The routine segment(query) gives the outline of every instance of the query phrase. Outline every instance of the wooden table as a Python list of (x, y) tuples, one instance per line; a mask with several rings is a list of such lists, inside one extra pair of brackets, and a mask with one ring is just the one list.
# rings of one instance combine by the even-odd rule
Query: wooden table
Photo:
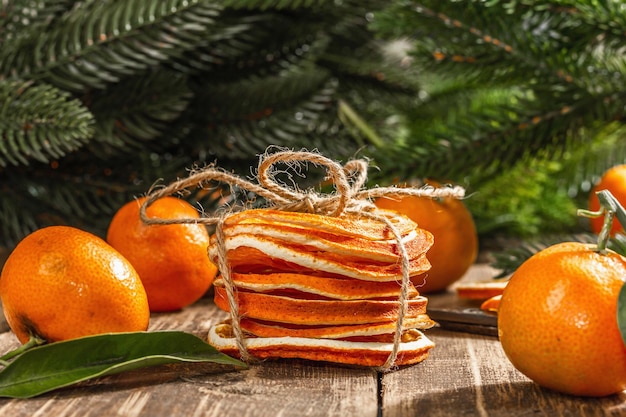
[[(495, 336), (434, 328), (425, 332), (436, 344), (428, 359), (420, 364), (381, 374), (373, 370), (296, 360), (268, 361), (241, 371), (215, 364), (162, 366), (105, 377), (28, 400), (0, 399), (0, 416), (14, 417), (27, 416), (139, 416), (162, 417), (189, 416), (350, 416), (369, 417), (386, 416), (615, 416), (626, 415), (626, 394), (597, 399), (572, 397), (541, 389), (515, 370), (506, 358)], [(174, 329), (205, 336), (210, 326), (224, 318), (225, 314), (217, 309), (210, 299), (204, 299), (183, 311), (171, 314), (156, 314), (151, 317), (151, 330)], [(11, 331), (3, 330), (0, 334), (0, 352), (7, 351), (18, 344)], [(457, 301), (454, 292), (429, 297), (432, 306), (452, 304)], [(474, 279), (488, 276), (493, 272), (489, 267), (476, 265), (464, 279)]]

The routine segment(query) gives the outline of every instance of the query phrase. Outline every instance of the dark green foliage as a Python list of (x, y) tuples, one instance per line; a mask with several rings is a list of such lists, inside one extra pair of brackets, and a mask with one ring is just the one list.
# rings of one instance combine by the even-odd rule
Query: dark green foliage
[(483, 233), (502, 232), (525, 236), (556, 229), (567, 229), (576, 222), (569, 198), (580, 207), (586, 207), (586, 196), (594, 180), (611, 165), (626, 162), (626, 150), (623, 125), (626, 96), (626, 60), (623, 54), (626, 37), (622, 29), (626, 14), (620, 2), (604, 1), (444, 1), (398, 1), (375, 20), (375, 28), (382, 36), (407, 36), (412, 65), (422, 69), (420, 100), (404, 112), (408, 129), (397, 146), (386, 146), (376, 159), (381, 165), (394, 167), (397, 177), (431, 177), (461, 182), (476, 194), (469, 201)]
[[(573, 207), (583, 207), (592, 184), (607, 167), (626, 161), (623, 123), (626, 100), (626, 59), (624, 55), (626, 12), (618, 1), (521, 1), (245, 0), (136, 0), (124, 1), (0, 0), (0, 245), (12, 246), (25, 234), (46, 224), (73, 224), (103, 235), (112, 214), (124, 202), (147, 191), (159, 178), (166, 182), (187, 174), (187, 169), (213, 162), (246, 176), (268, 146), (315, 149), (339, 161), (356, 156), (372, 159), (371, 182), (385, 185), (394, 180), (427, 177), (464, 184), (481, 234), (507, 233), (519, 236), (586, 228), (573, 215)], [(211, 193), (191, 194), (209, 208), (213, 203)]]
[(404, 158), (410, 162), (401, 168), (408, 174), (465, 178), (470, 171), (474, 180), (479, 180), (524, 158), (549, 149), (553, 156), (567, 150), (586, 145), (596, 130), (624, 117), (625, 83), (625, 62), (621, 49), (625, 41), (623, 31), (615, 30), (626, 17), (626, 12), (614, 2), (583, 2), (489, 1), (426, 1), (422, 2), (396, 2), (396, 6), (377, 21), (377, 28), (388, 35), (411, 35), (414, 46), (412, 53), (414, 63), (434, 75), (424, 85), (424, 100), (408, 113), (416, 134), (409, 138), (402, 152), (425, 154), (429, 158)]
[[(506, 229), (516, 236), (527, 238), (538, 234), (557, 233), (575, 229), (578, 225), (576, 218), (577, 207), (567, 193), (566, 189), (556, 176), (563, 168), (561, 163), (549, 160), (535, 160), (530, 163), (520, 163), (505, 172), (507, 173), (484, 181), (477, 192), (467, 199), (466, 204), (472, 213), (477, 224), (479, 234), (484, 235), (492, 233), (496, 230)], [(493, 213), (502, 213), (494, 218)]]
[[(0, 184), (0, 244), (10, 247), (31, 230), (50, 224), (69, 223), (103, 235), (114, 211), (131, 198), (143, 194), (159, 179), (167, 182), (187, 174), (188, 169), (216, 161), (219, 165), (248, 176), (259, 155), (270, 145), (315, 149), (339, 159), (354, 155), (364, 144), (343, 127), (338, 115), (340, 99), (367, 101), (364, 94), (373, 94), (411, 97), (415, 92), (408, 74), (397, 73), (388, 83), (379, 76), (396, 64), (384, 58), (380, 43), (368, 26), (368, 16), (387, 5), (382, 1), (250, 1), (154, 0), (69, 2), (57, 0), (28, 1), (0, 1)], [(209, 208), (212, 199), (206, 196), (204, 203)]]
[(0, 83), (0, 130), (2, 137), (0, 144), (0, 168), (10, 164), (15, 165), (28, 163), (29, 158), (44, 162), (51, 158), (60, 158), (69, 152), (77, 150), (86, 142), (93, 131), (93, 119), (88, 110), (77, 99), (72, 99), (70, 95), (47, 84), (35, 84), (29, 81), (11, 80)]

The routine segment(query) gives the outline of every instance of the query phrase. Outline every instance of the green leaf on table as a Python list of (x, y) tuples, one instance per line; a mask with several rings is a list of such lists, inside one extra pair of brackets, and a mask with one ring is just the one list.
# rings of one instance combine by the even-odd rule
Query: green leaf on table
[(174, 331), (162, 331), (160, 332), (138, 332), (97, 335), (43, 345), (27, 350), (16, 358), (0, 371), (0, 397), (27, 398), (93, 378), (150, 366), (182, 362), (208, 362), (245, 367), (245, 363), (223, 354), (201, 339), (189, 333)]
[(626, 282), (622, 287), (619, 294), (618, 298), (617, 309), (617, 321), (619, 329), (621, 333), (622, 339), (626, 346)]

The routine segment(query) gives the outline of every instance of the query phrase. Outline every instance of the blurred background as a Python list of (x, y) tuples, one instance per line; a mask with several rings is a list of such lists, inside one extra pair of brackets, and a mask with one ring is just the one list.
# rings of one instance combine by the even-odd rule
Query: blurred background
[[(167, 183), (188, 174), (189, 169), (214, 164), (248, 177), (269, 145), (317, 151), (342, 163), (351, 158), (368, 158), (371, 166), (368, 186), (413, 183), (428, 179), (465, 186), (468, 194), (464, 202), (472, 214), (482, 248), (519, 247), (519, 242), (545, 242), (568, 235), (587, 240), (589, 223), (576, 215), (576, 208), (586, 208), (590, 190), (607, 168), (626, 162), (625, 119), (626, 89), (626, 10), (620, 1), (529, 1), (251, 0), (211, 1), (189, 0), (70, 1), (64, 0), (0, 1), (0, 265), (17, 242), (35, 229), (52, 224), (69, 224), (104, 236), (112, 216), (122, 204), (147, 192), (155, 182)], [(222, 202), (218, 184), (214, 190), (198, 190), (184, 196), (209, 210)]]

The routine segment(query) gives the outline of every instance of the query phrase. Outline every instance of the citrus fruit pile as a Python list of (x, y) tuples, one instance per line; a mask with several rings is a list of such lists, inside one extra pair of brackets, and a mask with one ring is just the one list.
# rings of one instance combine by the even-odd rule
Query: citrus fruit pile
[[(145, 331), (149, 325), (150, 312), (178, 310), (196, 301), (204, 295), (212, 283), (218, 269), (208, 259), (207, 250), (209, 238), (206, 228), (200, 224), (146, 225), (139, 216), (139, 209), (145, 199), (140, 199), (128, 203), (118, 210), (109, 226), (107, 242), (92, 234), (73, 227), (55, 226), (40, 229), (25, 237), (10, 254), (0, 275), (0, 295), (7, 322), (21, 342), (26, 343), (32, 336), (47, 343), (103, 333)], [(175, 218), (199, 218), (197, 210), (184, 200), (169, 197), (158, 200), (147, 208), (147, 217)]]
[[(212, 238), (209, 252), (213, 262), (218, 263), (219, 247), (223, 247), (231, 276), (241, 328), (247, 335), (246, 345), (249, 353), (259, 358), (299, 358), (367, 366), (383, 366), (392, 351), (403, 275), (397, 242), (384, 222), (349, 213), (337, 217), (263, 209), (245, 211), (227, 217), (223, 229), (225, 246), (218, 246), (217, 236)], [(433, 323), (426, 313), (427, 299), (419, 294), (413, 285), (408, 286), (408, 306), (396, 365), (416, 363), (425, 359), (434, 344), (418, 330), (432, 327)], [(409, 275), (415, 276), (427, 271), (430, 265), (425, 255), (432, 243), (432, 235), (406, 217), (386, 212), (400, 234), (408, 255)], [(225, 322), (211, 328), (208, 341), (223, 352), (234, 356), (239, 353), (231, 322)], [(215, 304), (226, 311), (231, 310), (224, 280), (220, 278), (215, 283)]]
[(397, 198), (380, 198), (375, 201), (376, 206), (382, 209), (390, 209), (405, 215), (417, 223), (419, 227), (431, 232), (434, 236), (434, 243), (427, 256), (432, 266), (428, 272), (413, 278), (413, 282), (422, 294), (428, 294), (442, 291), (461, 278), (475, 261), (478, 253), (478, 238), (474, 222), (471, 214), (462, 201), (452, 197), (437, 199), (428, 197), (410, 196), (404, 196)]

